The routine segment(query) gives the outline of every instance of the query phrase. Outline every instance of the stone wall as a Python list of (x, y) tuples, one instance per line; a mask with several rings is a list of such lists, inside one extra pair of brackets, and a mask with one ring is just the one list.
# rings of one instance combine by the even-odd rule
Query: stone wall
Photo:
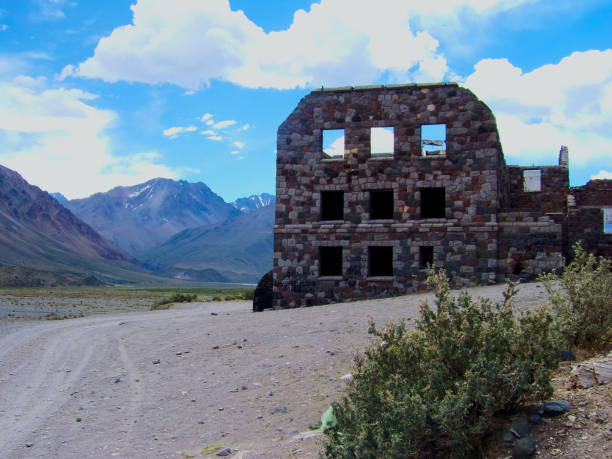
[[(406, 293), (424, 287), (425, 272), (419, 260), (421, 246), (433, 247), (434, 265), (446, 267), (453, 281), (460, 284), (495, 281), (497, 265), (497, 233), (496, 212), (499, 205), (499, 177), (503, 162), (495, 120), (490, 110), (470, 92), (453, 84), (347, 88), (315, 91), (303, 99), (278, 130), (277, 191), (274, 259), (274, 299), (276, 306), (286, 307)], [(446, 146), (444, 154), (423, 157), (421, 147), (421, 128), (422, 124), (446, 124)], [(393, 246), (393, 277), (368, 276), (368, 249), (374, 246)], [(421, 193), (423, 188), (445, 188), (444, 218), (421, 218)], [(319, 249), (327, 246), (342, 247), (342, 276), (328, 278), (319, 277)], [(370, 190), (389, 190), (393, 192), (394, 209), (393, 218), (385, 220), (370, 220)], [(344, 219), (340, 221), (321, 221), (321, 192), (344, 191)], [(394, 127), (394, 152), (390, 155), (374, 156), (370, 154), (370, 132), (371, 127)], [(322, 133), (323, 129), (345, 129), (345, 155), (341, 158), (326, 158), (322, 151)]]
[(612, 232), (605, 233), (603, 208), (612, 208), (612, 180), (590, 180), (586, 185), (570, 188), (570, 205), (567, 218), (567, 237), (569, 246), (580, 240), (585, 249), (596, 254), (612, 258)]
[[(507, 166), (505, 171), (507, 188), (504, 190), (502, 202), (502, 206), (507, 209), (512, 209), (530, 211), (528, 210), (550, 213), (566, 213), (567, 197), (569, 185), (569, 171), (567, 167), (557, 166), (535, 166), (529, 167), (511, 166)], [(530, 191), (524, 191), (523, 183), (524, 171), (540, 171), (541, 177), (541, 191), (536, 192)]]
[[(277, 131), (277, 187), (274, 234), (273, 307), (296, 307), (409, 293), (425, 287), (425, 261), (432, 260), (434, 267), (445, 267), (454, 285), (499, 282), (508, 277), (532, 278), (542, 272), (559, 268), (569, 243), (581, 233), (597, 232), (591, 211), (567, 210), (569, 185), (567, 148), (562, 146), (558, 166), (517, 167), (505, 165), (495, 119), (490, 109), (468, 90), (452, 84), (351, 87), (316, 90), (304, 98)], [(393, 151), (380, 154), (371, 151), (372, 128), (393, 128)], [(344, 129), (344, 155), (330, 156), (323, 151), (323, 132), (333, 129)], [(383, 219), (371, 213), (371, 192), (392, 201)], [(610, 195), (600, 184), (593, 184), (587, 192), (575, 191), (576, 201), (587, 202), (595, 196)], [(524, 191), (524, 171), (536, 171), (540, 178), (537, 191)], [(425, 125), (443, 125), (444, 139), (424, 139)], [(607, 239), (601, 232), (588, 243), (600, 248)], [(331, 213), (323, 215), (322, 210), (331, 202), (338, 204)], [(438, 150), (424, 154), (424, 145), (435, 145)], [(371, 268), (384, 260), (385, 270)]]

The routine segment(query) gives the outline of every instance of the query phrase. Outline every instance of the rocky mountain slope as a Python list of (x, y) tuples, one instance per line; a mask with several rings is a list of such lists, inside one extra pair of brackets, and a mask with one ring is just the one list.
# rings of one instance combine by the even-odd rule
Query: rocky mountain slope
[(109, 243), (92, 228), (59, 203), (47, 193), (28, 183), (16, 172), (0, 165), (0, 285), (21, 285), (25, 272), (29, 284), (52, 285), (61, 273), (68, 274), (69, 282), (79, 283), (82, 279), (89, 279), (87, 283), (97, 283), (101, 281), (145, 280), (150, 275), (128, 261), (128, 255)]
[(269, 206), (274, 206), (275, 202), (275, 196), (267, 193), (263, 193), (259, 195), (252, 195), (246, 198), (242, 198), (238, 199), (232, 203), (234, 207), (242, 212), (247, 212), (261, 208)]
[(256, 283), (266, 271), (272, 268), (274, 210), (274, 206), (265, 206), (214, 225), (185, 230), (179, 233), (158, 247), (142, 254), (139, 258), (145, 266), (162, 274), (173, 278), (215, 282), (237, 282)]
[(221, 222), (241, 212), (228, 203), (202, 183), (194, 183), (158, 178), (142, 184), (128, 187), (117, 187), (105, 193), (98, 193), (83, 199), (70, 200), (64, 205), (94, 228), (108, 240), (130, 254), (135, 255), (152, 249), (183, 230)]

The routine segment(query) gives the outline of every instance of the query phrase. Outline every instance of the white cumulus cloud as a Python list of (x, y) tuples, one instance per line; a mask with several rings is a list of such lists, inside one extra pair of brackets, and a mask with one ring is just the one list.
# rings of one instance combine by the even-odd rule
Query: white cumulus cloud
[(166, 136), (172, 139), (176, 138), (180, 135), (189, 132), (193, 132), (197, 130), (198, 129), (194, 126), (189, 126), (185, 127), (172, 127), (164, 130), (163, 133)]
[(612, 49), (603, 51), (593, 50), (582, 52), (576, 52), (562, 59), (559, 63), (546, 65), (525, 73), (506, 59), (485, 59), (476, 64), (474, 72), (465, 81), (465, 85), (490, 106), (495, 114), (505, 154), (510, 155), (525, 163), (555, 158), (561, 145), (568, 145), (570, 154), (570, 162), (583, 165), (603, 161), (607, 167), (612, 167)]
[(602, 170), (600, 170), (598, 174), (591, 176), (592, 181), (593, 180), (602, 180), (606, 179), (608, 180), (612, 180), (612, 171)]
[(218, 129), (224, 129), (228, 127), (236, 124), (236, 121), (234, 120), (224, 120), (226, 121), (215, 122), (213, 126), (213, 128)]
[(245, 145), (244, 142), (238, 141), (234, 141), (234, 147), (235, 145), (238, 149), (242, 149)]
[(0, 81), (0, 163), (18, 172), (29, 182), (51, 192), (58, 191), (70, 198), (86, 197), (96, 192), (121, 185), (133, 185), (159, 176), (177, 178), (178, 172), (162, 165), (156, 152), (139, 153), (125, 157), (114, 156), (111, 152), (110, 140), (105, 130), (117, 119), (117, 114), (112, 111), (97, 108), (90, 104), (96, 99), (96, 95), (75, 89), (49, 87), (44, 79), (21, 76), (8, 81)]
[(75, 67), (67, 67), (65, 73), (76, 76), (101, 79), (111, 82), (122, 80), (153, 84), (170, 83), (192, 90), (208, 85), (211, 79), (217, 79), (252, 88), (289, 88), (309, 86), (370, 83), (380, 78), (390, 82), (440, 81), (448, 74), (446, 59), (439, 51), (439, 40), (427, 30), (443, 30), (438, 24), (445, 24), (445, 30), (468, 27), (458, 20), (458, 12), (485, 21), (502, 11), (514, 8), (531, 0), (441, 0), (433, 2), (416, 2), (401, 0), (322, 0), (311, 5), (309, 11), (297, 10), (289, 29), (267, 33), (240, 11), (232, 11), (229, 0), (181, 0), (173, 3), (163, 0), (139, 0), (131, 7), (133, 14), (132, 23), (118, 27), (99, 41), (93, 56)]

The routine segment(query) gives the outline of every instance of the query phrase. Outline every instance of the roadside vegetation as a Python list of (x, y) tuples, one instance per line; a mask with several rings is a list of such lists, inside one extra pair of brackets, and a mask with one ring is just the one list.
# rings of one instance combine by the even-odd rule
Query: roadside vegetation
[(591, 352), (609, 349), (612, 330), (612, 273), (609, 260), (595, 258), (576, 246), (574, 260), (558, 275), (548, 275), (543, 279), (550, 295), (552, 306), (531, 312), (518, 312), (511, 304), (517, 288), (509, 282), (506, 286), (503, 303), (494, 305), (484, 298), (473, 299), (465, 291), (457, 297), (450, 296), (448, 280), (444, 271), (429, 273), (429, 281), (435, 291), (436, 309), (424, 303), (414, 328), (410, 331), (404, 321), (388, 323), (381, 331), (372, 322), (369, 331), (378, 342), (356, 358), (352, 378), (342, 399), (332, 404), (335, 426), (325, 430), (325, 456), (334, 458), (383, 457), (482, 457), (482, 445), (493, 424), (493, 416), (501, 412), (511, 412), (530, 402), (542, 401), (552, 395), (551, 376), (558, 365), (559, 348), (588, 348)]
[(206, 302), (211, 301), (247, 300), (253, 297), (254, 287), (216, 285), (218, 286), (185, 288), (174, 287), (88, 287), (56, 288), (6, 288), (0, 289), (0, 319), (26, 320), (31, 319), (56, 320), (88, 316), (94, 314), (99, 314), (144, 311), (150, 310), (157, 303), (168, 300), (176, 295), (194, 296), (194, 301)]

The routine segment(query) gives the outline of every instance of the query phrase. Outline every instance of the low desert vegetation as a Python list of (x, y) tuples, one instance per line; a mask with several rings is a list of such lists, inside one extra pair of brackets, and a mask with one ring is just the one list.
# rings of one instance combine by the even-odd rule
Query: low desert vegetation
[(565, 347), (583, 349), (589, 351), (604, 351), (612, 348), (612, 263), (609, 259), (588, 254), (578, 242), (574, 247), (574, 258), (564, 269), (561, 274), (549, 274), (541, 277), (550, 297), (557, 331), (560, 335), (559, 338)]
[(526, 403), (544, 400), (552, 395), (551, 375), (558, 365), (559, 348), (585, 346), (601, 349), (610, 348), (612, 274), (609, 261), (586, 254), (580, 246), (575, 246), (575, 257), (559, 275), (548, 275), (544, 280), (551, 298), (551, 307), (542, 307), (532, 312), (517, 311), (511, 304), (517, 289), (511, 282), (506, 285), (503, 302), (495, 305), (483, 298), (474, 299), (465, 292), (456, 297), (450, 295), (448, 280), (444, 271), (429, 273), (429, 281), (434, 290), (436, 309), (424, 303), (414, 329), (409, 331), (404, 321), (388, 323), (381, 331), (372, 322), (369, 331), (378, 341), (356, 359), (352, 379), (343, 398), (332, 404), (336, 427), (325, 430), (325, 456), (330, 457), (482, 457), (482, 442), (490, 431), (495, 413), (514, 411)]
[(177, 303), (189, 303), (197, 300), (197, 294), (189, 294), (181, 293), (177, 292), (166, 298), (162, 299), (158, 301), (152, 306), (151, 310), (168, 309), (169, 305)]

